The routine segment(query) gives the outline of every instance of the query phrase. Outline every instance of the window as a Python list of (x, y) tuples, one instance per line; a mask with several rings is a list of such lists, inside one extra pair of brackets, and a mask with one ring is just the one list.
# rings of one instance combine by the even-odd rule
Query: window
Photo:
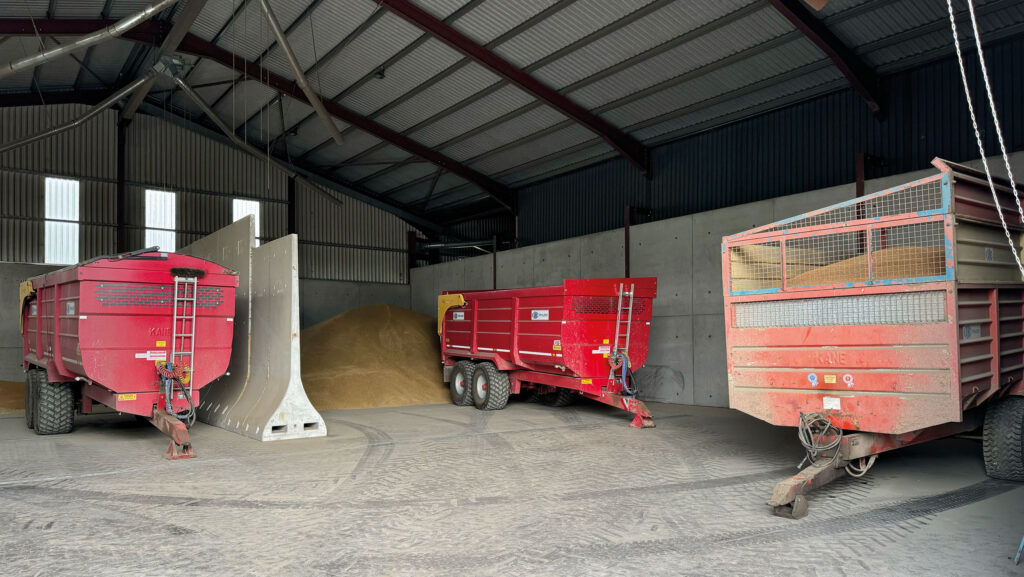
[(74, 180), (47, 177), (45, 181), (45, 235), (44, 242), (45, 262), (49, 264), (76, 264), (79, 259), (79, 182)]
[(176, 214), (175, 193), (156, 190), (146, 190), (146, 202), (145, 206), (146, 216), (145, 247), (158, 246), (163, 252), (172, 252), (176, 251), (175, 240), (175, 218)]
[(248, 215), (252, 215), (254, 220), (255, 242), (255, 246), (260, 246), (260, 208), (259, 201), (239, 199), (233, 199), (233, 222), (238, 220)]

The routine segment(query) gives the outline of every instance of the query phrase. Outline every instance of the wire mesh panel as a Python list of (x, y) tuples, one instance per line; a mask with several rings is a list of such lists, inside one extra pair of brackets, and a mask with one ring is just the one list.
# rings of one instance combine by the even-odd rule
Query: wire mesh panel
[(787, 285), (791, 287), (801, 287), (856, 282), (864, 282), (868, 280), (867, 256), (863, 253), (864, 233), (857, 231), (799, 238), (786, 241), (786, 275)]
[(863, 295), (753, 302), (735, 304), (734, 326), (738, 328), (759, 328), (854, 325), (895, 325), (946, 322), (945, 293), (941, 291)]
[(781, 244), (778, 242), (744, 245), (730, 248), (731, 291), (745, 291), (771, 289), (777, 289), (782, 287), (782, 257)]
[(872, 280), (886, 280), (944, 276), (946, 272), (945, 239), (942, 221), (929, 222), (873, 229), (871, 233), (871, 246)]
[(782, 223), (766, 230), (770, 231), (792, 229), (840, 223), (856, 220), (919, 213), (943, 208), (942, 180), (937, 177), (933, 180), (893, 192), (868, 196), (855, 203), (835, 208), (822, 213), (794, 221)]

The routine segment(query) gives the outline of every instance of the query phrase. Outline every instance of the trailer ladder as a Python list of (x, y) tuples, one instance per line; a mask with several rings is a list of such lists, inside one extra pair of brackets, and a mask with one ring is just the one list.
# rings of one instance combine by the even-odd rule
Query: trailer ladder
[[(616, 327), (614, 342), (615, 352), (628, 355), (630, 343), (634, 293), (634, 289), (635, 285), (631, 284), (627, 293), (624, 284), (620, 283), (618, 291), (618, 301), (615, 327)], [(623, 310), (627, 313), (625, 337), (625, 346), (619, 349), (619, 341)], [(628, 304), (624, 309), (623, 305), (623, 300), (624, 296), (628, 296)]]
[(190, 373), (188, 379), (188, 394), (191, 399), (192, 392), (192, 383), (195, 376), (191, 373), (194, 369), (194, 345), (197, 296), (197, 278), (174, 276), (174, 314), (172, 334), (172, 350), (170, 360), (176, 368), (180, 362), (185, 362), (189, 369)]

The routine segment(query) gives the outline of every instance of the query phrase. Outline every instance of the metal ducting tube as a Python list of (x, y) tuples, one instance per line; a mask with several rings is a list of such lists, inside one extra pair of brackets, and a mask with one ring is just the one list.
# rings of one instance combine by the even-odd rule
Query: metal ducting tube
[(80, 38), (71, 43), (62, 45), (53, 49), (44, 51), (7, 64), (0, 67), (0, 79), (23, 70), (34, 68), (62, 55), (71, 53), (82, 49), (120, 36), (178, 2), (180, 0), (162, 0), (136, 13), (132, 14), (105, 28)]
[(31, 143), (51, 137), (77, 127), (91, 119), (112, 106), (147, 82), (153, 77), (155, 73), (151, 72), (141, 76), (120, 90), (116, 92), (95, 106), (82, 116), (66, 124), (51, 128), (37, 134), (0, 146), (0, 154), (26, 145)]
[(254, 156), (272, 165), (283, 172), (290, 177), (296, 177), (295, 173), (275, 160), (269, 157), (263, 152), (255, 147), (245, 142), (236, 135), (233, 130), (224, 123), (202, 98), (187, 85), (183, 79), (169, 75), (183, 92), (203, 111), (205, 115), (217, 125), (220, 130), (238, 146)]
[(302, 68), (287, 39), (280, 24), (269, 5), (269, 0), (260, 0), (261, 6), (279, 45), (284, 52), (296, 76), (296, 82), (306, 96), (310, 104), (327, 127), (330, 134), (338, 145), (343, 145), (342, 135), (334, 123), (333, 119), (324, 106), (320, 96), (309, 86)]

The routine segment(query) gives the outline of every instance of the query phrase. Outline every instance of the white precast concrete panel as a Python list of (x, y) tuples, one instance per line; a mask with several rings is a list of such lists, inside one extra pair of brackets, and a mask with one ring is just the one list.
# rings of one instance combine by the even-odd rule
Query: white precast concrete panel
[(297, 238), (292, 234), (254, 249), (254, 225), (252, 216), (248, 216), (182, 249), (181, 253), (205, 258), (238, 272), (239, 286), (236, 292), (235, 327), (229, 373), (208, 386), (202, 393), (198, 416), (206, 423), (262, 441), (326, 436), (325, 423), (308, 400), (301, 383), (300, 347), (299, 338), (300, 325)]

